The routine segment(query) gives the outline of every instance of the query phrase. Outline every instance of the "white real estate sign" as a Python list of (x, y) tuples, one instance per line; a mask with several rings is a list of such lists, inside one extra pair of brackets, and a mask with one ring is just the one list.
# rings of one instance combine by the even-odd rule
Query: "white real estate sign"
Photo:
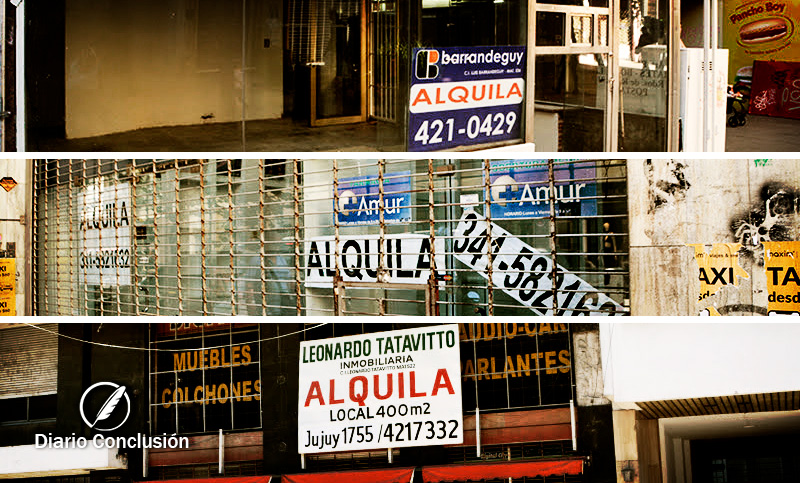
[(86, 186), (77, 199), (80, 219), (79, 232), (79, 279), (81, 284), (112, 286), (131, 285), (131, 193), (129, 183), (109, 185), (95, 184)]
[[(539, 315), (624, 315), (623, 308), (608, 296), (600, 292), (587, 282), (558, 264), (554, 267), (551, 255), (533, 247), (496, 224), (487, 222), (485, 217), (472, 209), (467, 209), (463, 213), (454, 233), (453, 250), (455, 258), (471, 268), (478, 274), (488, 280), (488, 268), (489, 261), (486, 231), (490, 227), (493, 272), (492, 284)], [(553, 299), (554, 291), (552, 277), (555, 268), (556, 273), (556, 303), (554, 308)]]
[(436, 266), (440, 272), (445, 266), (444, 252), (445, 248), (444, 240), (438, 239), (434, 242), (432, 251), (429, 235), (409, 234), (385, 234), (382, 244), (380, 235), (366, 235), (358, 237), (339, 237), (338, 249), (333, 235), (310, 239), (305, 243), (306, 263), (305, 285), (309, 287), (331, 288), (337, 264), (343, 281), (348, 282), (369, 282), (374, 283), (378, 281), (378, 269), (381, 253), (383, 254), (384, 283), (427, 284), (430, 277), (432, 253)]
[(299, 367), (298, 452), (302, 454), (416, 446), (459, 444), (463, 442), (463, 428), (458, 325), (452, 324), (301, 342)]

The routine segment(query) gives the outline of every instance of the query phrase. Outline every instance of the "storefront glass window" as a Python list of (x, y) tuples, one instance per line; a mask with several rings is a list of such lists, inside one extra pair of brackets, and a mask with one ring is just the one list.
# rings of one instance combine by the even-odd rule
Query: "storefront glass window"
[(154, 434), (179, 434), (213, 432), (222, 430), (261, 428), (260, 398), (261, 394), (259, 329), (257, 324), (223, 324), (158, 324), (153, 326), (153, 341), (150, 348), (154, 350), (150, 376), (152, 387), (151, 408)]
[(619, 151), (662, 151), (666, 149), (667, 133), (667, 115), (669, 64), (670, 53), (667, 46), (669, 22), (669, 2), (662, 0), (623, 0), (620, 5), (620, 23), (616, 38), (620, 46), (620, 96)]
[[(459, 323), (463, 407), (465, 414), (473, 413), (478, 406), (481, 411), (533, 408), (568, 404), (572, 396), (573, 375), (569, 324), (561, 323)], [(401, 327), (396, 324), (338, 324), (334, 323), (319, 328), (307, 323), (303, 340), (312, 340), (394, 330), (400, 328), (408, 328), (410, 324), (404, 323)]]
[(572, 370), (569, 329), (567, 324), (527, 323), (459, 323), (461, 340), (463, 393), (464, 397), (464, 410), (469, 413), (479, 407), (481, 411), (566, 404), (571, 398)]
[(227, 160), (66, 160), (37, 162), (35, 293), (37, 311), (42, 314), (99, 315), (145, 314), (168, 315), (546, 315), (625, 314), (628, 288), (626, 166), (624, 161), (556, 160)]
[(609, 69), (609, 58), (612, 48), (608, 41), (608, 21), (610, 14), (607, 2), (594, 2), (578, 5), (573, 2), (547, 1), (536, 4), (536, 32), (534, 140), (538, 151), (603, 151), (611, 148), (608, 137), (609, 95), (608, 83)]
[(404, 151), (407, 147), (409, 96), (413, 48), (423, 47), (525, 46), (527, 3), (520, 0), (440, 1), (397, 2), (384, 0), (240, 0), (231, 4), (217, 0), (193, 0), (178, 2), (144, 2), (122, 5), (117, 2), (78, 0), (60, 8), (33, 5), (27, 10), (26, 51), (38, 53), (26, 59), (27, 100), (27, 151), (324, 151), (348, 149)]
[(546, 137), (548, 133), (557, 140), (557, 151), (604, 151), (604, 144), (606, 109), (606, 98), (607, 54), (568, 54), (566, 55), (539, 55), (536, 59), (536, 103), (537, 115), (535, 129), (541, 130), (541, 137)]

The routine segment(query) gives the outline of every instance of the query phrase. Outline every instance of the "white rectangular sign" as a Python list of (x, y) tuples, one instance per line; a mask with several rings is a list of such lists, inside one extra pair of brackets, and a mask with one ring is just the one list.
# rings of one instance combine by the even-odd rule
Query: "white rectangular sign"
[(106, 186), (99, 184), (92, 184), (85, 187), (78, 197), (79, 221), (79, 279), (82, 284), (110, 286), (131, 285), (131, 193), (129, 183)]
[[(553, 285), (552, 281), (553, 263), (550, 254), (535, 249), (496, 224), (491, 223), (493, 285), (540, 315), (623, 315), (622, 307), (609, 297), (599, 292), (588, 283), (559, 265), (555, 267), (558, 274), (556, 278), (557, 297), (555, 314), (553, 308)], [(488, 257), (486, 229), (488, 225), (484, 217), (473, 210), (465, 210), (454, 233), (453, 251), (457, 259), (473, 269), (480, 275), (488, 280), (487, 269)]]
[[(340, 237), (338, 250), (334, 250), (335, 240), (333, 236), (313, 238), (305, 243), (306, 265), (305, 285), (310, 287), (331, 288), (337, 263), (344, 282), (377, 282), (379, 260), (381, 251), (384, 257), (385, 278), (382, 282), (390, 283), (427, 284), (430, 276), (431, 258), (431, 246), (429, 236), (420, 234), (395, 234), (385, 235), (382, 246), (379, 235), (367, 235), (356, 238), (350, 237)], [(444, 249), (444, 240), (437, 239), (434, 244), (436, 266), (442, 270), (445, 266)]]
[(298, 450), (301, 454), (415, 446), (458, 444), (463, 443), (463, 428), (459, 340), (458, 325), (453, 324), (300, 342), (298, 422)]

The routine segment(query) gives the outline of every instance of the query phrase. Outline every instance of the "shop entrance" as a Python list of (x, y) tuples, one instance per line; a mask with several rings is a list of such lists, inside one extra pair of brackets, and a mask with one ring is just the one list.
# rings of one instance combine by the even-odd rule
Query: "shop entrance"
[(287, 56), (285, 66), (285, 110), (297, 119), (308, 119), (310, 126), (314, 127), (363, 122), (367, 117), (366, 86), (366, 51), (367, 45), (365, 0), (289, 0), (286, 5)]
[(612, 47), (609, 38), (612, 18), (608, 0), (594, 1), (584, 1), (582, 6), (567, 5), (564, 1), (552, 0), (545, 3), (536, 3), (535, 59), (534, 138), (537, 151), (594, 151), (613, 150), (611, 103), (612, 86), (608, 81), (610, 70), (609, 61)]
[[(310, 71), (310, 126), (321, 126), (362, 122), (366, 121), (366, 15), (363, 0), (350, 0), (341, 2), (311, 2), (312, 15), (322, 21), (310, 24), (312, 42), (321, 42), (323, 46), (321, 55), (309, 63)], [(312, 11), (320, 8), (324, 11)]]

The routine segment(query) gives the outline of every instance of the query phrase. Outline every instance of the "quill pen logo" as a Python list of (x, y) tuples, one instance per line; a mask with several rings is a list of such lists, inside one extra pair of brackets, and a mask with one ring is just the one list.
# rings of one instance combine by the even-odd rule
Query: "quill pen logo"
[[(124, 386), (109, 382), (98, 382), (87, 389), (82, 395), (79, 408), (82, 419), (89, 427), (101, 431), (111, 431), (116, 429), (123, 425), (127, 420), (130, 414), (130, 400)], [(87, 396), (96, 388), (110, 387), (114, 389), (112, 393), (108, 396), (95, 412), (95, 406), (87, 403)], [(111, 418), (123, 398), (125, 403), (126, 411), (124, 418), (116, 426), (110, 427), (110, 425), (119, 421), (119, 417)], [(108, 392), (107, 388), (105, 391), (101, 390), (96, 392), (104, 395)], [(88, 398), (90, 403), (93, 398)]]

